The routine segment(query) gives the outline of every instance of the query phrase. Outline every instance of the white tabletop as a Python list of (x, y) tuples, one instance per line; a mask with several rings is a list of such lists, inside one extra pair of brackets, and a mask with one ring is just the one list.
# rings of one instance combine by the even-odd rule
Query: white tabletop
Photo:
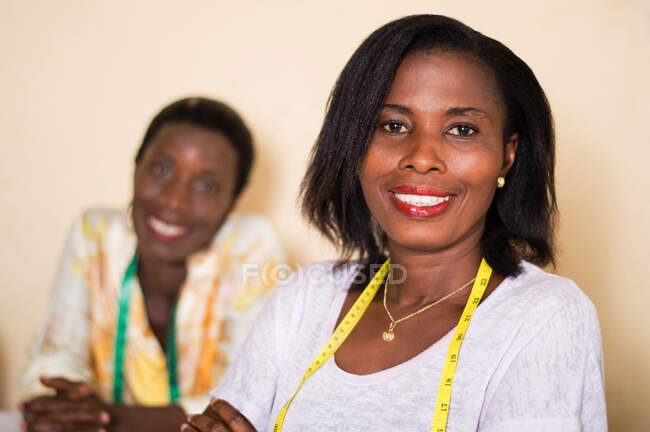
[(20, 413), (12, 411), (0, 411), (0, 431), (5, 432), (22, 432), (20, 428), (20, 424), (21, 418)]

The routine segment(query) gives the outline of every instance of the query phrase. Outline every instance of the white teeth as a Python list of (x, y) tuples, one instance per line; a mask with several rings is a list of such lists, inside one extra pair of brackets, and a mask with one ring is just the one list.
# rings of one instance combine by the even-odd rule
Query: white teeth
[(447, 201), (452, 197), (449, 195), (442, 197), (423, 195), (418, 195), (404, 194), (394, 193), (395, 197), (404, 202), (410, 205), (421, 207), (434, 206), (446, 201)]
[(165, 236), (172, 237), (181, 235), (185, 233), (187, 229), (184, 227), (167, 223), (163, 221), (152, 216), (149, 219), (149, 224), (152, 229), (157, 232)]

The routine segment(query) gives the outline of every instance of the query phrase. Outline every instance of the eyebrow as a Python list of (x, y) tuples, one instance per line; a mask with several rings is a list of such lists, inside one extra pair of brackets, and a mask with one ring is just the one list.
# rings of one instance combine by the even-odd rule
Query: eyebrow
[[(471, 107), (454, 107), (446, 110), (445, 113), (448, 116), (468, 114), (483, 117), (488, 117), (487, 113), (479, 108)], [(397, 104), (385, 104), (381, 109), (389, 109), (397, 111), (406, 114), (413, 114), (412, 110), (406, 106)]]
[(211, 167), (201, 171), (201, 175), (211, 177), (218, 177), (222, 176), (226, 174), (226, 171), (221, 167), (214, 169)]
[(382, 108), (386, 109), (390, 109), (403, 113), (408, 114), (412, 114), (412, 110), (407, 107), (402, 105), (396, 104), (385, 104)]
[(167, 152), (163, 151), (159, 151), (158, 153), (153, 155), (152, 157), (154, 160), (156, 159), (160, 160), (161, 159), (165, 161), (166, 162), (174, 162), (175, 158), (168, 154)]
[(487, 116), (486, 112), (480, 109), (472, 107), (455, 107), (447, 110), (446, 113), (448, 115), (455, 115), (470, 114), (477, 115), (483, 117), (487, 117)]

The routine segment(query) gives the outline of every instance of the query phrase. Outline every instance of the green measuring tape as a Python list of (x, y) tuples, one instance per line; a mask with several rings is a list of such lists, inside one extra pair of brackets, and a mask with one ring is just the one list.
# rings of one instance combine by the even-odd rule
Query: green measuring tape
[[(460, 347), (474, 312), (480, 301), (489, 282), (492, 270), (486, 261), (482, 259), (470, 294), (449, 347), (441, 378), (435, 405), (434, 417), (431, 432), (445, 432), (452, 388)], [(290, 405), (307, 379), (326, 362), (339, 348), (364, 314), (388, 273), (390, 265), (390, 258), (383, 265), (349, 310), (324, 347), (309, 367), (303, 376), (296, 390), (280, 411), (276, 419), (273, 432), (281, 432), (283, 423)]]
[[(115, 341), (114, 372), (113, 399), (115, 403), (119, 403), (123, 402), (124, 373), (124, 358), (126, 349), (127, 337), (128, 319), (132, 287), (134, 282), (137, 271), (138, 256), (136, 252), (130, 262), (124, 275), (120, 292), (118, 317)], [(179, 400), (179, 392), (177, 374), (177, 353), (175, 329), (176, 325), (176, 303), (172, 309), (171, 320), (168, 332), (167, 343), (167, 351), (166, 355), (169, 379), (170, 397), (170, 401), (173, 403)]]

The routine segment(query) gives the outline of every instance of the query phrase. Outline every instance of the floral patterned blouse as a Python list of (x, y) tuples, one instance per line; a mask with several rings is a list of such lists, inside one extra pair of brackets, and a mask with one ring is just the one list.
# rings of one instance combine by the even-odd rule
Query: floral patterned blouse
[[(127, 221), (126, 213), (107, 210), (91, 210), (84, 213), (71, 230), (65, 247), (43, 326), (31, 347), (29, 364), (21, 378), (22, 396), (29, 397), (45, 392), (38, 379), (42, 375), (57, 376), (90, 383), (104, 400), (112, 401), (116, 323), (119, 311), (118, 303), (122, 280), (135, 251), (137, 238)], [(242, 342), (270, 290), (274, 289), (277, 266), (284, 262), (284, 250), (270, 223), (259, 216), (231, 216), (220, 229), (209, 247), (192, 255), (188, 260), (188, 273), (179, 295), (176, 312), (177, 375), (181, 406), (188, 412), (200, 412), (208, 402), (208, 391), (217, 384)], [(144, 300), (136, 277), (132, 288), (124, 366), (123, 402), (129, 404), (152, 405), (169, 405), (169, 378), (165, 353), (149, 325)]]

